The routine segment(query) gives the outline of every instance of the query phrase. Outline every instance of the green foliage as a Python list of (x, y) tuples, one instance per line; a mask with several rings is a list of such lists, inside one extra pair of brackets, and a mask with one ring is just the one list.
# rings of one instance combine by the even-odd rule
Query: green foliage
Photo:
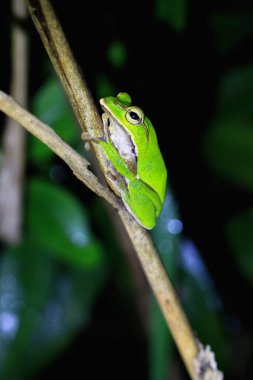
[[(235, 264), (240, 275), (251, 282), (253, 277), (253, 236), (251, 232), (253, 228), (253, 221), (252, 200), (242, 206), (241, 201), (245, 195), (249, 196), (253, 190), (253, 64), (245, 64), (244, 58), (239, 65), (229, 63), (223, 72), (217, 87), (216, 102), (216, 109), (204, 137), (203, 144), (204, 156), (209, 167), (223, 185), (228, 193), (234, 188), (239, 196), (235, 198), (231, 205), (231, 209), (224, 228), (224, 236), (227, 241), (228, 247), (231, 254), (230, 260)], [(253, 15), (251, 11), (242, 10), (238, 12), (217, 13), (211, 17), (211, 25), (214, 36), (214, 43), (219, 53), (228, 54), (233, 54), (243, 46), (253, 31), (252, 25)], [(201, 309), (198, 313), (204, 316), (203, 320), (197, 321), (198, 331), (204, 331), (206, 322), (210, 328), (209, 342), (214, 341), (218, 354), (222, 346), (221, 319), (217, 314), (219, 319), (214, 320), (217, 316), (210, 311), (206, 314)], [(189, 284), (189, 289), (194, 289), (194, 284)], [(196, 299), (192, 303), (200, 305)], [(237, 287), (239, 294), (240, 290), (238, 282)], [(245, 358), (241, 359), (245, 366)], [(195, 309), (191, 308), (189, 314)], [(240, 374), (238, 378), (244, 376)]]
[[(109, 269), (114, 273), (115, 281), (123, 294), (122, 303), (130, 310), (135, 291), (127, 263), (101, 200), (89, 201), (89, 206), (61, 183), (55, 184), (45, 175), (53, 169), (54, 155), (49, 149), (33, 137), (29, 137), (28, 150), (28, 178), (25, 192), (24, 237), (19, 247), (2, 247), (0, 261), (0, 380), (24, 379), (34, 376), (60, 352), (64, 350), (78, 332), (86, 327)], [(253, 33), (253, 12), (244, 9), (225, 11), (209, 2), (205, 11), (196, 16), (197, 7), (184, 0), (156, 0), (146, 31), (141, 18), (145, 19), (149, 6), (141, 13), (126, 10), (128, 28), (123, 28), (124, 18), (113, 19), (114, 13), (108, 10), (104, 18), (110, 26), (110, 43), (100, 49), (106, 52), (103, 62), (95, 62), (89, 85), (94, 85), (96, 102), (99, 98), (125, 90), (120, 86), (136, 87), (136, 91), (142, 91), (146, 80), (149, 84), (149, 98), (152, 91), (152, 77), (164, 78), (171, 75), (171, 67), (161, 75), (152, 72), (154, 61), (161, 62), (161, 68), (165, 67), (162, 54), (170, 50), (170, 45), (166, 46), (167, 36), (173, 47), (178, 44), (178, 52), (189, 54), (202, 37), (202, 28), (206, 29), (206, 40), (203, 44), (203, 66), (207, 58), (221, 63), (217, 72), (218, 85), (214, 84), (215, 98), (215, 108), (203, 140), (203, 158), (214, 175), (229, 189), (230, 185), (251, 196), (253, 185), (253, 64), (247, 64), (246, 54), (240, 61), (237, 54)], [(229, 343), (222, 313), (223, 307), (210, 275), (190, 237), (185, 238), (173, 196), (169, 190), (166, 199), (165, 206), (152, 235), (166, 269), (182, 300), (193, 329), (204, 344), (210, 344), (215, 352), (220, 366), (229, 367), (227, 352)], [(31, 102), (32, 111), (38, 118), (47, 123), (65, 140), (73, 146), (77, 146), (79, 139), (75, 120), (58, 80), (48, 75)], [(150, 302), (148, 341), (149, 345), (149, 380), (166, 380), (173, 369), (174, 344), (157, 304), (151, 295)], [(253, 234), (253, 210), (251, 200), (243, 212), (229, 215), (227, 224), (224, 228), (228, 244), (241, 275), (251, 282), (253, 277)], [(144, 49), (138, 34), (140, 24), (142, 28), (140, 35), (154, 35), (154, 41), (149, 41), (150, 50)], [(192, 61), (190, 56), (183, 66), (192, 75)], [(140, 44), (136, 47), (134, 38), (130, 40), (132, 29)], [(171, 29), (177, 32), (184, 32), (174, 40), (175, 33)], [(168, 113), (161, 109), (161, 113), (168, 119)], [(157, 25), (162, 26), (155, 35)], [(139, 75), (143, 67), (145, 75)], [(160, 94), (154, 102), (160, 102)], [(177, 97), (175, 104), (182, 101)], [(162, 82), (165, 95), (167, 90)], [(133, 67), (137, 67), (136, 72), (132, 72)], [(96, 225), (96, 235), (92, 229)], [(168, 110), (171, 105), (168, 99)]]
[(218, 174), (235, 185), (236, 186), (250, 190), (253, 190), (253, 125), (249, 122), (242, 119), (230, 119), (222, 118), (213, 122), (207, 134), (204, 147), (206, 157), (211, 168)]
[(252, 110), (253, 94), (253, 65), (249, 65), (233, 69), (224, 75), (219, 86), (218, 101), (218, 109), (217, 116), (208, 129), (204, 143), (204, 149), (205, 155), (210, 166), (216, 173), (230, 181), (236, 186), (249, 190), (253, 190), (253, 114)]
[(127, 55), (126, 49), (124, 45), (121, 41), (114, 41), (109, 46), (107, 51), (107, 55), (109, 60), (115, 68), (121, 68), (126, 63)]
[[(34, 115), (54, 129), (64, 140), (71, 144), (73, 144), (76, 140), (78, 131), (74, 117), (59, 81), (56, 77), (49, 77), (43, 84), (34, 98), (32, 104), (32, 111)], [(53, 157), (54, 153), (44, 144), (37, 139), (32, 137), (30, 140), (29, 153), (29, 159), (38, 164), (44, 161), (47, 161)]]
[(253, 248), (253, 238), (252, 234), (253, 224), (253, 209), (251, 208), (246, 211), (240, 214), (233, 217), (229, 222), (226, 229), (227, 238), (229, 243), (236, 262), (241, 270), (243, 274), (249, 281), (253, 282), (253, 254), (252, 256)]
[(92, 267), (96, 267), (101, 261), (102, 248), (98, 242), (92, 238), (90, 230), (88, 226), (88, 217), (82, 204), (68, 192), (60, 187), (41, 180), (34, 180), (28, 185), (27, 196), (27, 222), (30, 228), (29, 233), (30, 237), (36, 241), (40, 246), (48, 251), (53, 255), (67, 262), (78, 265), (85, 268)]
[(253, 65), (245, 65), (233, 68), (226, 72), (221, 79), (220, 84), (218, 88), (217, 100), (218, 106), (218, 114), (224, 117), (224, 116), (232, 118), (235, 117), (240, 118), (247, 119), (253, 122), (253, 113), (252, 109), (253, 93)]
[[(181, 296), (182, 301), (193, 330), (197, 330), (199, 339), (205, 344), (210, 344), (216, 355), (217, 360), (222, 367), (226, 367), (228, 364), (225, 326), (222, 322), (221, 313), (221, 304), (220, 300), (208, 271), (203, 262), (199, 253), (192, 242), (188, 239), (184, 239), (181, 235), (182, 227), (177, 210), (174, 199), (170, 191), (168, 191), (165, 202), (164, 208), (159, 218), (157, 225), (153, 231), (152, 235), (157, 246), (164, 266), (171, 280)], [(150, 312), (150, 380), (159, 380), (166, 379), (170, 370), (173, 351), (173, 342), (161, 312), (152, 296)]]
[[(166, 323), (158, 305), (153, 296), (151, 296), (150, 305), (150, 319), (149, 342), (150, 370), (150, 380), (161, 380), (166, 379), (170, 366), (173, 345), (171, 336)], [(167, 191), (164, 207), (160, 215), (156, 226), (152, 232), (152, 236), (159, 251), (159, 254), (165, 267), (167, 272), (172, 280), (177, 280), (179, 247), (179, 236), (170, 232), (168, 228), (169, 222), (179, 220), (173, 198), (170, 191)]]
[(97, 293), (102, 283), (105, 274), (102, 245), (92, 236), (84, 206), (65, 190), (47, 181), (34, 180), (27, 186), (26, 232), (24, 240), (19, 247), (5, 250), (2, 256), (0, 266), (0, 297), (3, 301), (0, 305), (1, 337), (0, 376), (2, 380), (13, 378), (18, 374), (20, 378), (32, 373), (42, 366), (49, 360), (70, 341), (79, 329), (84, 326)]
[(97, 77), (96, 82), (96, 91), (98, 98), (99, 99), (109, 95), (110, 94), (115, 94), (116, 92), (116, 90), (108, 78), (103, 74), (99, 74)]
[[(253, 113), (252, 109), (253, 97), (253, 65), (248, 65), (237, 67), (224, 74), (219, 87), (218, 100), (218, 111), (216, 119), (213, 121), (206, 135), (204, 145), (204, 150), (207, 161), (213, 171), (223, 178), (231, 183), (235, 186), (251, 192), (253, 191)], [(243, 274), (250, 279), (252, 279), (252, 257), (253, 240), (251, 232), (253, 225), (253, 216), (252, 209), (250, 208), (242, 213), (231, 217), (226, 227), (226, 236), (232, 252), (237, 263)]]
[(158, 18), (169, 23), (173, 29), (174, 28), (177, 32), (183, 31), (186, 26), (187, 17), (187, 5), (186, 0), (156, 0), (155, 3), (155, 13)]
[(220, 368), (225, 368), (228, 364), (228, 348), (226, 342), (226, 331), (224, 322), (222, 320), (221, 315), (222, 309), (220, 300), (211, 277), (197, 249), (191, 240), (184, 239), (181, 244), (181, 290), (182, 294), (185, 294), (184, 301), (185, 309), (191, 323), (191, 326), (198, 326), (198, 337), (203, 344), (209, 344), (215, 352), (216, 358), (219, 364)]
[(166, 379), (167, 375), (169, 371), (171, 362), (171, 358), (173, 351), (173, 341), (169, 331), (166, 323), (160, 309), (154, 297), (151, 296), (150, 302), (149, 337), (149, 380), (161, 380)]
[[(2, 301), (0, 305), (1, 336), (0, 343), (1, 354), (0, 359), (0, 376), (2, 380), (8, 380), (14, 378), (27, 378), (50, 360), (72, 340), (78, 330), (86, 324), (91, 308), (104, 277), (103, 265), (101, 260), (91, 267), (89, 262), (86, 268), (82, 262), (80, 269), (76, 264), (72, 266), (61, 265), (61, 260), (55, 259), (48, 254), (48, 250), (33, 238), (25, 240), (21, 246), (15, 249), (6, 249), (2, 254), (0, 266), (0, 297)], [(86, 255), (85, 247), (82, 254)], [(43, 233), (49, 233), (46, 229)]]
[(222, 12), (216, 13), (210, 16), (210, 24), (213, 34), (213, 40), (216, 47), (219, 51), (223, 52), (227, 52), (233, 49), (238, 47), (241, 42), (251, 33), (252, 29), (252, 21), (253, 17), (252, 12), (244, 11), (231, 12), (226, 10), (226, 12), (220, 13)]
[[(41, 179), (33, 176), (26, 186), (25, 197), (25, 224), (23, 241), (17, 248), (7, 247), (2, 251), (0, 259), (0, 374), (1, 380), (24, 379), (34, 374), (64, 349), (88, 320), (92, 306), (103, 283), (105, 276), (104, 250), (100, 242), (94, 236), (91, 230), (88, 213), (84, 204), (64, 188), (52, 183), (49, 179)], [(75, 143), (77, 135), (75, 122), (60, 85), (56, 79), (49, 77), (39, 90), (34, 99), (32, 107), (37, 117), (50, 125), (68, 142)], [(32, 136), (30, 139), (28, 156), (39, 172), (43, 172), (44, 166), (51, 167), (54, 156), (51, 151)]]

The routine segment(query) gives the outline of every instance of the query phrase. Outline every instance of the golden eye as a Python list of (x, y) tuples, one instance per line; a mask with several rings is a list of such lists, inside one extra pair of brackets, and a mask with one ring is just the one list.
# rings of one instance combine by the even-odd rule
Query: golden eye
[(130, 123), (135, 125), (143, 122), (144, 116), (144, 115), (141, 109), (137, 107), (129, 107), (127, 110), (126, 115), (125, 113), (126, 120)]

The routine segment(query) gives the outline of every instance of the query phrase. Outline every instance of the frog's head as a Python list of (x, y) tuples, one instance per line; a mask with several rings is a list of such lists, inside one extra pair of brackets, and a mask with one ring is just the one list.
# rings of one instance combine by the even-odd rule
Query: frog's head
[(111, 117), (123, 128), (128, 131), (134, 141), (139, 135), (140, 139), (143, 135), (144, 130), (148, 142), (149, 133), (147, 125), (145, 123), (145, 116), (143, 112), (139, 107), (133, 106), (130, 104), (132, 103), (130, 95), (121, 91), (116, 97), (112, 97), (112, 96), (101, 99), (100, 103), (104, 111)]

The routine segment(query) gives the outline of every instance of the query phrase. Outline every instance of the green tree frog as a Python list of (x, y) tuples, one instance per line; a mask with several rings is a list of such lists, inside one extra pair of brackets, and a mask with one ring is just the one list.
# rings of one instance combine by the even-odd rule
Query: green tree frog
[(152, 229), (156, 225), (156, 220), (162, 209), (165, 197), (167, 173), (165, 165), (158, 145), (157, 138), (153, 125), (140, 108), (132, 105), (131, 97), (126, 93), (121, 92), (115, 97), (110, 96), (99, 100), (104, 112), (102, 116), (104, 128), (104, 133), (102, 137), (95, 138), (91, 137), (86, 133), (83, 134), (83, 138), (100, 144), (107, 156), (109, 161), (118, 174), (116, 180), (118, 183), (119, 191), (126, 208), (139, 224), (148, 229)]

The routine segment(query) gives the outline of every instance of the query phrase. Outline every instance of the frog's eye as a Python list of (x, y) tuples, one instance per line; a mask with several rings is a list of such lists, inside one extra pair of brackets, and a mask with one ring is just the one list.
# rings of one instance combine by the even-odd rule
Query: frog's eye
[(132, 124), (138, 124), (143, 122), (144, 116), (144, 115), (141, 109), (137, 107), (129, 107), (127, 110), (126, 114), (125, 116), (127, 121)]

